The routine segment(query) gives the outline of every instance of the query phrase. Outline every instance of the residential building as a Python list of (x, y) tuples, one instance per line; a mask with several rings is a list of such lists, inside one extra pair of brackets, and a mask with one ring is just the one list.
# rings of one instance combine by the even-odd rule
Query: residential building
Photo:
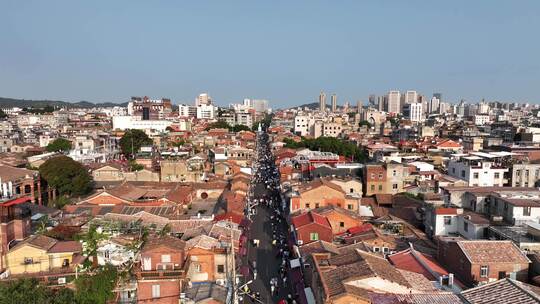
[(534, 163), (513, 163), (511, 169), (511, 181), (510, 183), (512, 187), (537, 187), (537, 181), (540, 180), (540, 164)]
[(336, 113), (337, 109), (337, 98), (336, 94), (332, 94), (331, 97), (331, 109), (332, 113)]
[(508, 278), (514, 279), (525, 282), (528, 280), (528, 272), (530, 261), (527, 257), (513, 242), (509, 241), (475, 240), (462, 240), (454, 238), (439, 238), (438, 259), (447, 269), (455, 274), (461, 282), (470, 287), (488, 283), (498, 280)]
[(319, 96), (319, 111), (324, 112), (326, 111), (326, 95), (322, 90)]
[(504, 160), (505, 155), (491, 153), (475, 152), (471, 152), (471, 155), (459, 155), (449, 161), (447, 166), (448, 168), (448, 175), (467, 181), (469, 186), (498, 186), (502, 187), (507, 181), (505, 178), (505, 174), (509, 171), (508, 167), (505, 165)]
[(294, 226), (294, 233), (296, 237), (297, 245), (301, 245), (306, 244), (320, 240), (328, 242), (333, 242), (333, 237), (332, 228), (327, 218), (312, 211), (299, 215), (295, 216), (291, 218), (292, 225)]
[(414, 102), (412, 103), (406, 103), (403, 108), (403, 113), (405, 118), (408, 119), (413, 122), (420, 122), (424, 121), (424, 116), (423, 107), (422, 103)]

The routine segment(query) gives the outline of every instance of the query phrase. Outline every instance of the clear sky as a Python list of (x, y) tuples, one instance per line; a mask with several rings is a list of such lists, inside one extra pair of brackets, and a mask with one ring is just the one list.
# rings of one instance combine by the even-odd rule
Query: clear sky
[(236, 1), (232, 0), (154, 1), (116, 0), (66, 1), (16, 1), (0, 0), (0, 96), (17, 98), (103, 101), (124, 102), (132, 96), (170, 97), (175, 102), (192, 102), (198, 93), (209, 92), (218, 103), (225, 104), (241, 101), (245, 97), (268, 98), (273, 106), (284, 107), (315, 101), (320, 91), (338, 94), (338, 102), (365, 100), (370, 93), (381, 95), (392, 89), (414, 89), (429, 96), (434, 92), (442, 92), (445, 100), (453, 101), (463, 98), (472, 102), (484, 98), (491, 100), (540, 102), (540, 1), (455, 0), (337, 1)]

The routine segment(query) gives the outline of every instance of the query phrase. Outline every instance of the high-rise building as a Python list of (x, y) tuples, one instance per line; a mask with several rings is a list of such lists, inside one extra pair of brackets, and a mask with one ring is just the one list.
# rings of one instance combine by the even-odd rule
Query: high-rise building
[(399, 91), (389, 91), (387, 95), (387, 106), (386, 108), (387, 112), (397, 114), (401, 112), (401, 95)]
[(210, 105), (212, 104), (212, 100), (209, 94), (207, 93), (201, 93), (196, 99), (195, 104), (196, 106), (203, 105)]
[(418, 100), (418, 95), (416, 91), (407, 91), (405, 97), (405, 103), (416, 103)]
[(337, 110), (337, 98), (336, 94), (332, 94), (331, 97), (331, 108), (333, 113), (335, 113)]
[(359, 100), (357, 102), (357, 113), (361, 113), (360, 112), (362, 108), (362, 102), (363, 101)]
[(326, 95), (322, 90), (319, 96), (319, 110), (323, 112), (326, 111)]
[(131, 97), (131, 100), (128, 104), (128, 115), (141, 117), (142, 120), (155, 120), (163, 118), (167, 114), (172, 113), (172, 104), (170, 99), (163, 98), (161, 99), (151, 99), (146, 96), (144, 97)]
[(433, 93), (433, 97), (437, 98), (439, 101), (440, 102), (442, 102), (442, 93)]
[(428, 104), (428, 111), (427, 111), (429, 114), (434, 113), (438, 113), (439, 111), (440, 104), (440, 100), (434, 96), (435, 97), (432, 97)]
[(268, 101), (263, 99), (254, 99), (251, 101), (252, 107), (257, 113), (262, 113), (267, 111), (268, 109)]
[(422, 103), (416, 102), (412, 103), (406, 103), (404, 106), (403, 111), (405, 118), (406, 118), (413, 122), (420, 122), (424, 120), (424, 114), (422, 108)]
[(377, 99), (376, 95), (372, 94), (370, 94), (368, 98), (369, 107), (370, 106), (375, 107), (376, 109), (377, 105)]
[(386, 96), (378, 96), (377, 99), (377, 104), (376, 108), (380, 111), (384, 111), (387, 107), (386, 102), (387, 104)]

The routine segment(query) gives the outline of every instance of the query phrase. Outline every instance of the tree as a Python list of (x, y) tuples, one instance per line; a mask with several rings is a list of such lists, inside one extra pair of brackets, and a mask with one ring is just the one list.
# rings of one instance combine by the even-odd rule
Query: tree
[(66, 156), (58, 156), (49, 159), (39, 167), (39, 171), (42, 178), (53, 191), (58, 191), (59, 195), (74, 196), (78, 196), (88, 194), (92, 189), (92, 178), (84, 166), (80, 163)]
[(122, 152), (125, 156), (129, 156), (129, 158), (133, 158), (136, 152), (138, 152), (142, 146), (151, 145), (154, 143), (143, 131), (136, 129), (131, 129), (127, 130), (120, 140), (119, 144)]
[(66, 139), (62, 138), (58, 138), (48, 144), (46, 148), (47, 152), (64, 152), (69, 151), (72, 147), (72, 145), (70, 141)]
[(116, 268), (111, 265), (107, 265), (101, 269), (94, 275), (84, 275), (75, 280), (76, 292), (75, 303), (81, 304), (108, 303), (114, 296), (114, 287), (116, 286), (117, 274)]
[(139, 171), (144, 169), (144, 166), (135, 162), (134, 160), (130, 160), (129, 163), (129, 167), (130, 171)]
[(245, 131), (251, 131), (251, 130), (248, 126), (236, 124), (232, 127), (232, 131), (236, 133), (236, 132)]
[(364, 121), (360, 121), (359, 124), (360, 127), (364, 126), (368, 126), (367, 127), (369, 130), (372, 126), (371, 127), (371, 123), (370, 123), (366, 120), (362, 120)]
[(231, 127), (226, 121), (222, 120), (218, 120), (217, 122), (212, 123), (206, 127), (206, 131), (210, 130), (211, 129), (219, 128), (230, 129)]
[(78, 235), (77, 240), (83, 241), (84, 247), (84, 252), (87, 256), (92, 257), (92, 267), (96, 268), (98, 265), (97, 251), (100, 241), (106, 239), (106, 235), (98, 231), (96, 225), (90, 225), (90, 226), (87, 232), (82, 234)]
[(8, 117), (8, 116), (1, 108), (0, 110), (0, 119), (4, 119)]

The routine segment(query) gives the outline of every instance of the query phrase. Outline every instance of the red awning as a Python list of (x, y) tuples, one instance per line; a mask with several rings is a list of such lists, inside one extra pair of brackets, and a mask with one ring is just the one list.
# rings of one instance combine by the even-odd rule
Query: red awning
[(32, 200), (30, 199), (32, 198), (25, 196), (27, 197), (22, 197), (18, 198), (2, 203), (1, 206), (7, 207), (24, 203)]

